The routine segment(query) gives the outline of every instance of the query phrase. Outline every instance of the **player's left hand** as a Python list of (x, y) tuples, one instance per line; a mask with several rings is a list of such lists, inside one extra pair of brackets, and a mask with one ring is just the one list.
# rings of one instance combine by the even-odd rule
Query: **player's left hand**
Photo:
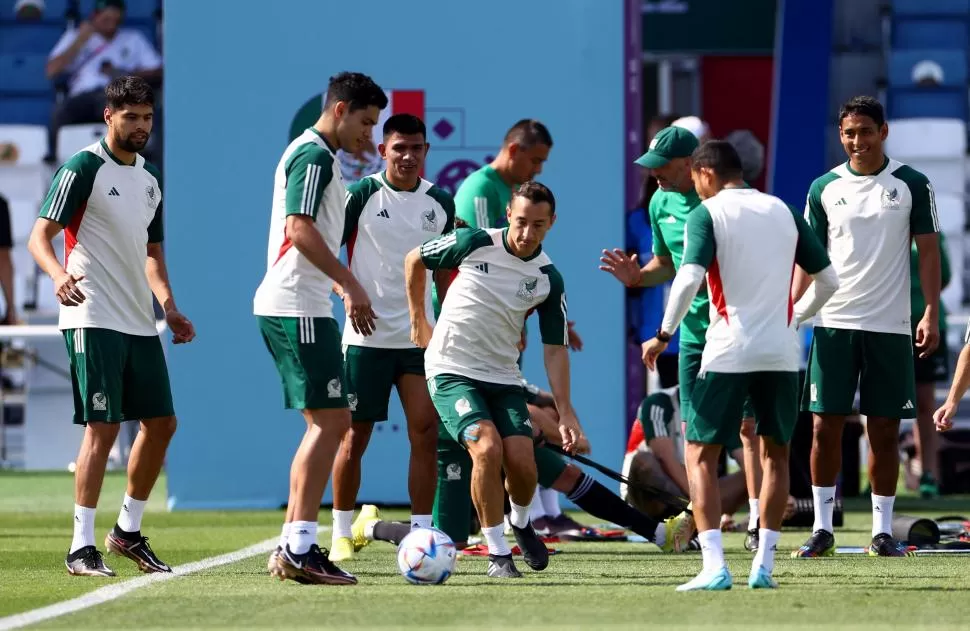
[(590, 451), (590, 444), (581, 427), (577, 417), (572, 413), (560, 415), (559, 424), (559, 429), (562, 440), (562, 446), (565, 451), (571, 454), (588, 454)]
[(938, 319), (923, 316), (917, 326), (915, 340), (915, 346), (921, 359), (927, 359), (936, 349), (939, 343), (939, 336), (940, 336)]
[(649, 370), (656, 371), (656, 361), (660, 354), (667, 348), (668, 344), (660, 341), (656, 338), (652, 338), (642, 344), (642, 361)]
[(167, 324), (173, 334), (173, 343), (178, 344), (191, 342), (195, 337), (195, 333), (194, 326), (188, 318), (176, 310), (169, 310), (165, 315)]
[(958, 404), (947, 399), (944, 403), (933, 415), (934, 424), (938, 432), (943, 432), (952, 429), (953, 425), (952, 420), (957, 410)]
[(411, 342), (420, 348), (427, 348), (431, 340), (433, 332), (433, 328), (425, 317), (419, 321), (412, 322), (410, 338)]
[(568, 344), (570, 349), (574, 351), (581, 351), (583, 347), (583, 342), (581, 338), (574, 328), (575, 322), (568, 320), (567, 325)]

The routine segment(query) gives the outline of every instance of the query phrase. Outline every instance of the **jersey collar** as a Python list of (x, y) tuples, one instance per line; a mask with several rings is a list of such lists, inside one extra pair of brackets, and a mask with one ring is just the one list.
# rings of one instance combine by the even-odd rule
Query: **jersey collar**
[(312, 127), (309, 127), (308, 130), (310, 131), (322, 140), (328, 149), (332, 154), (336, 155), (337, 150), (332, 147), (326, 137), (322, 135), (319, 131)]
[(519, 257), (513, 252), (509, 246), (507, 238), (508, 236), (508, 229), (507, 227), (502, 230), (502, 243), (507, 253), (514, 257), (518, 258), (524, 262), (530, 261), (536, 258), (541, 254), (542, 250), (541, 243), (533, 254), (527, 257)]
[(889, 164), (890, 159), (885, 155), (883, 165), (873, 173), (865, 175), (858, 172), (853, 169), (850, 164), (850, 161), (847, 160), (845, 164), (847, 171), (851, 174), (855, 176), (862, 177), (873, 177), (879, 174), (886, 169)]
[(392, 190), (396, 192), (408, 192), (412, 193), (417, 192), (421, 185), (421, 179), (419, 178), (415, 186), (408, 190), (402, 189), (394, 185), (386, 178), (386, 170), (380, 172), (380, 177), (382, 182), (388, 187)]
[(123, 166), (131, 167), (137, 165), (137, 154), (136, 154), (134, 163), (128, 164), (119, 159), (109, 148), (105, 141), (103, 137), (100, 141), (100, 143), (103, 149), (112, 160), (117, 164)]

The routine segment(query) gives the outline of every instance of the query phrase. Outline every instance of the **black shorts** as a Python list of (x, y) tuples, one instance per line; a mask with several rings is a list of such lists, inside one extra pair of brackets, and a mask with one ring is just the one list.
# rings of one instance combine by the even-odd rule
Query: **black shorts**
[[(918, 358), (918, 351), (914, 350), (914, 371), (916, 384), (927, 383), (946, 382), (949, 378), (949, 351), (946, 338), (946, 330), (940, 330), (940, 341), (938, 347), (930, 357), (924, 359)], [(915, 324), (913, 330), (913, 340), (915, 340)]]

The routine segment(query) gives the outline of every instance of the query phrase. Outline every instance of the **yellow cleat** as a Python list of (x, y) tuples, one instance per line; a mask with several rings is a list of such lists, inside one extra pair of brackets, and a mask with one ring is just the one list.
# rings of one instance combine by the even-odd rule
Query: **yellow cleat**
[(349, 560), (354, 557), (354, 546), (351, 538), (347, 537), (336, 537), (332, 539), (329, 557), (330, 561), (339, 562)]
[(354, 551), (359, 551), (371, 542), (365, 535), (368, 526), (373, 524), (381, 519), (381, 514), (379, 508), (374, 505), (363, 505), (359, 514), (352, 525), (352, 541)]
[(665, 541), (661, 547), (664, 552), (674, 552), (678, 553), (686, 551), (694, 534), (695, 528), (693, 516), (683, 511), (681, 514), (664, 521), (666, 534)]

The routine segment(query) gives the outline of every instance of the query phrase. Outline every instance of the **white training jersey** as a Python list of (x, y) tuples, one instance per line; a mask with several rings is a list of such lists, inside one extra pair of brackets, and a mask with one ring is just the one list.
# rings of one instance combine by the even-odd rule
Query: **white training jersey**
[(567, 310), (563, 279), (541, 247), (527, 259), (519, 258), (511, 252), (507, 242), (507, 229), (481, 229), (461, 228), (423, 245), (421, 249), (422, 260), (429, 269), (458, 269), (458, 274), (448, 289), (431, 341), (425, 353), (425, 371), (428, 378), (443, 374), (453, 374), (489, 383), (521, 385), (522, 378), (518, 365), (519, 351), (517, 347), (527, 315), (533, 310), (538, 311), (543, 345), (568, 345)]
[(923, 174), (904, 164), (887, 158), (882, 169), (871, 175), (859, 175), (846, 163), (838, 166), (813, 182), (808, 195), (805, 216), (827, 250), (841, 285), (834, 295), (820, 310), (815, 321), (815, 326), (911, 335), (910, 276), (911, 239), (913, 235), (940, 232), (932, 185)]
[(308, 317), (332, 317), (333, 309), (331, 296), (333, 281), (298, 251), (285, 233), (287, 217), (294, 214), (311, 216), (328, 249), (338, 257), (344, 228), (346, 191), (333, 150), (315, 129), (309, 127), (286, 148), (275, 172), (267, 260), (267, 271), (255, 294), (254, 313), (259, 316)]
[(40, 212), (41, 217), (57, 222), (65, 229), (64, 267), (74, 277), (83, 277), (78, 286), (87, 299), (75, 307), (60, 306), (59, 329), (102, 328), (133, 335), (157, 336), (152, 295), (145, 272), (148, 243), (160, 243), (163, 238), (161, 177), (156, 168), (137, 154), (134, 164), (124, 164), (109, 149), (103, 139), (74, 154), (56, 173)]
[(685, 231), (685, 253), (683, 265), (696, 264), (707, 269), (711, 320), (702, 357), (701, 372), (740, 373), (767, 371), (798, 371), (801, 361), (791, 298), (792, 277), (796, 262), (810, 274), (818, 273), (830, 264), (821, 244), (804, 219), (779, 199), (750, 188), (726, 188), (690, 212)]
[[(348, 188), (344, 234), (350, 269), (371, 298), (373, 309), (378, 317), (373, 335), (365, 336), (355, 332), (348, 318), (343, 331), (343, 344), (390, 349), (416, 348), (410, 339), (410, 315), (405, 285), (404, 260), (410, 251), (431, 239), (453, 230), (455, 211), (454, 202), (450, 194), (421, 178), (413, 190), (401, 190), (390, 184), (382, 172), (362, 179)], [(426, 288), (426, 312), (432, 322), (432, 273), (428, 272)]]

